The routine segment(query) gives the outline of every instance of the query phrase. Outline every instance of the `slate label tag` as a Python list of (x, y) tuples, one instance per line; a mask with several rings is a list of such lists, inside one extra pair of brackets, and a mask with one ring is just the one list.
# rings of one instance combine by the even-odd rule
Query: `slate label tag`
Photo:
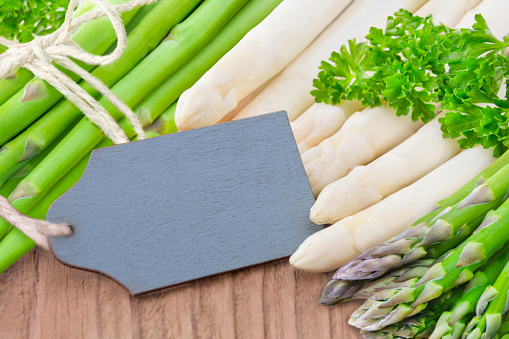
[(285, 112), (277, 112), (261, 116), (111, 147), (94, 151), (82, 179), (51, 206), (48, 215), (48, 221), (71, 223), (75, 232), (71, 237), (51, 238), (52, 250), (60, 260), (72, 266), (101, 272), (115, 279), (135, 294), (143, 293), (168, 286), (289, 256), (305, 238), (322, 228), (309, 220), (309, 209), (315, 201)]

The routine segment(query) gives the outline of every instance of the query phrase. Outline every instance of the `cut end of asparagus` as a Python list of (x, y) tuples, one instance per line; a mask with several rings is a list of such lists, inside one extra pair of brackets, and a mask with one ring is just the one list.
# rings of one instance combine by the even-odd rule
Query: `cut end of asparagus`
[(25, 86), (25, 90), (23, 96), (20, 100), (20, 102), (26, 102), (40, 99), (45, 98), (48, 94), (47, 92), (45, 83), (41, 80), (37, 80), (31, 81)]
[(433, 281), (427, 283), (423, 290), (418, 297), (413, 303), (413, 304), (410, 306), (414, 308), (425, 303), (429, 301), (437, 298), (442, 294), (443, 288), (443, 287)]
[(426, 235), (419, 245), (419, 246), (423, 246), (444, 241), (453, 238), (453, 226), (448, 222), (442, 219), (438, 219), (428, 231)]
[(463, 250), (456, 266), (458, 268), (466, 266), (473, 264), (478, 263), (486, 259), (486, 253), (483, 244), (478, 242), (470, 242), (465, 245)]
[(31, 198), (35, 196), (35, 195), (39, 193), (39, 191), (38, 187), (34, 186), (30, 181), (22, 181), (14, 190), (11, 194), (9, 198), (9, 200), (11, 203), (19, 199), (27, 198)]

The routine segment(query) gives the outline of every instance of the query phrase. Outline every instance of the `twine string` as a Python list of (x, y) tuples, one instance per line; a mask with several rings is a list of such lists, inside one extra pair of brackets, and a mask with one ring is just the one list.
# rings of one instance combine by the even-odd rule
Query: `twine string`
[[(118, 124), (99, 102), (69, 77), (52, 64), (54, 63), (76, 74), (93, 87), (127, 118), (131, 124), (139, 139), (145, 139), (146, 135), (137, 117), (131, 109), (101, 81), (71, 60), (72, 58), (90, 65), (106, 65), (118, 60), (124, 52), (127, 45), (127, 35), (119, 12), (132, 10), (137, 7), (153, 3), (158, 0), (135, 0), (119, 5), (111, 5), (105, 0), (88, 0), (100, 8), (76, 18), (73, 15), (78, 0), (70, 0), (63, 25), (54, 32), (45, 36), (39, 36), (27, 43), (21, 43), (0, 37), (0, 44), (9, 47), (7, 51), (0, 55), (0, 78), (8, 78), (13, 76), (18, 67), (23, 67), (32, 72), (35, 76), (44, 80), (58, 91), (78, 108), (116, 144), (129, 142), (129, 138)], [(49, 249), (49, 236), (66, 236), (72, 234), (72, 229), (70, 225), (62, 224), (55, 224), (42, 220), (29, 218), (21, 213), (12, 206), (6, 198), (0, 196), (0, 216), (23, 232), (43, 248)], [(113, 26), (117, 39), (117, 44), (114, 50), (106, 55), (94, 55), (85, 51), (72, 40), (72, 36), (83, 24), (107, 15)]]

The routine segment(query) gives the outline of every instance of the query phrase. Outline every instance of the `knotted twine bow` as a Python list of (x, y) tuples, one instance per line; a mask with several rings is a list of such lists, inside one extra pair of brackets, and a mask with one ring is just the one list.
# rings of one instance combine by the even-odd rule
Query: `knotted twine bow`
[[(69, 77), (52, 64), (53, 62), (78, 75), (112, 103), (120, 112), (126, 116), (132, 125), (139, 139), (146, 138), (144, 131), (138, 119), (132, 110), (109, 89), (106, 85), (68, 58), (71, 57), (90, 65), (103, 65), (111, 63), (119, 59), (125, 50), (127, 43), (127, 35), (119, 13), (152, 3), (158, 0), (135, 0), (119, 5), (112, 5), (104, 0), (88, 0), (101, 8), (99, 10), (85, 14), (77, 18), (72, 17), (78, 0), (70, 0), (63, 25), (52, 34), (38, 37), (31, 41), (23, 44), (5, 39), (0, 36), (0, 44), (10, 48), (0, 56), (0, 79), (12, 76), (18, 67), (22, 67), (31, 71), (34, 75), (46, 81), (75, 105), (116, 144), (130, 142), (128, 138), (122, 129), (104, 108), (89, 94)], [(72, 234), (72, 228), (66, 224), (54, 224), (46, 221), (30, 218), (22, 214), (13, 207), (6, 198), (0, 196), (0, 216), (23, 232), (43, 248), (49, 249), (49, 236), (64, 236)], [(78, 28), (85, 23), (107, 15), (117, 35), (117, 45), (113, 52), (104, 56), (90, 54), (77, 45), (71, 38)]]

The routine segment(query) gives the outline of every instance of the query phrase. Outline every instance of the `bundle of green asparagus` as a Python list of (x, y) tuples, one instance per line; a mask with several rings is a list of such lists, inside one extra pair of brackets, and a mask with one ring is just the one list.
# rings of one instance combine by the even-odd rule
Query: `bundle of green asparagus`
[[(182, 92), (191, 86), (254, 27), (267, 17), (283, 0), (191, 0), (187, 1), (171, 0), (160, 0), (154, 4), (122, 14), (128, 37), (127, 47), (121, 58), (113, 63), (92, 68), (86, 65), (81, 65), (113, 90), (117, 96), (135, 111), (150, 137), (176, 132), (174, 121), (175, 104)], [(24, 70), (20, 70), (10, 79), (0, 79), (0, 194), (8, 198), (12, 205), (21, 212), (30, 216), (43, 219), (51, 203), (78, 181), (84, 171), (92, 149), (112, 145), (111, 141), (70, 102), (62, 99), (62, 95), (42, 80), (33, 77)], [(86, 51), (95, 54), (105, 54), (115, 45), (116, 37), (110, 22), (105, 17), (82, 26), (73, 36), (73, 40)], [(34, 242), (24, 234), (0, 218), (0, 273), (35, 246)], [(67, 74), (90, 94), (97, 99), (118, 122), (129, 138), (136, 138), (132, 127), (119, 111), (90, 86), (75, 75)], [(75, 15), (94, 9), (93, 5), (85, 3), (76, 10)], [(128, 0), (107, 0), (112, 4), (124, 3)]]

